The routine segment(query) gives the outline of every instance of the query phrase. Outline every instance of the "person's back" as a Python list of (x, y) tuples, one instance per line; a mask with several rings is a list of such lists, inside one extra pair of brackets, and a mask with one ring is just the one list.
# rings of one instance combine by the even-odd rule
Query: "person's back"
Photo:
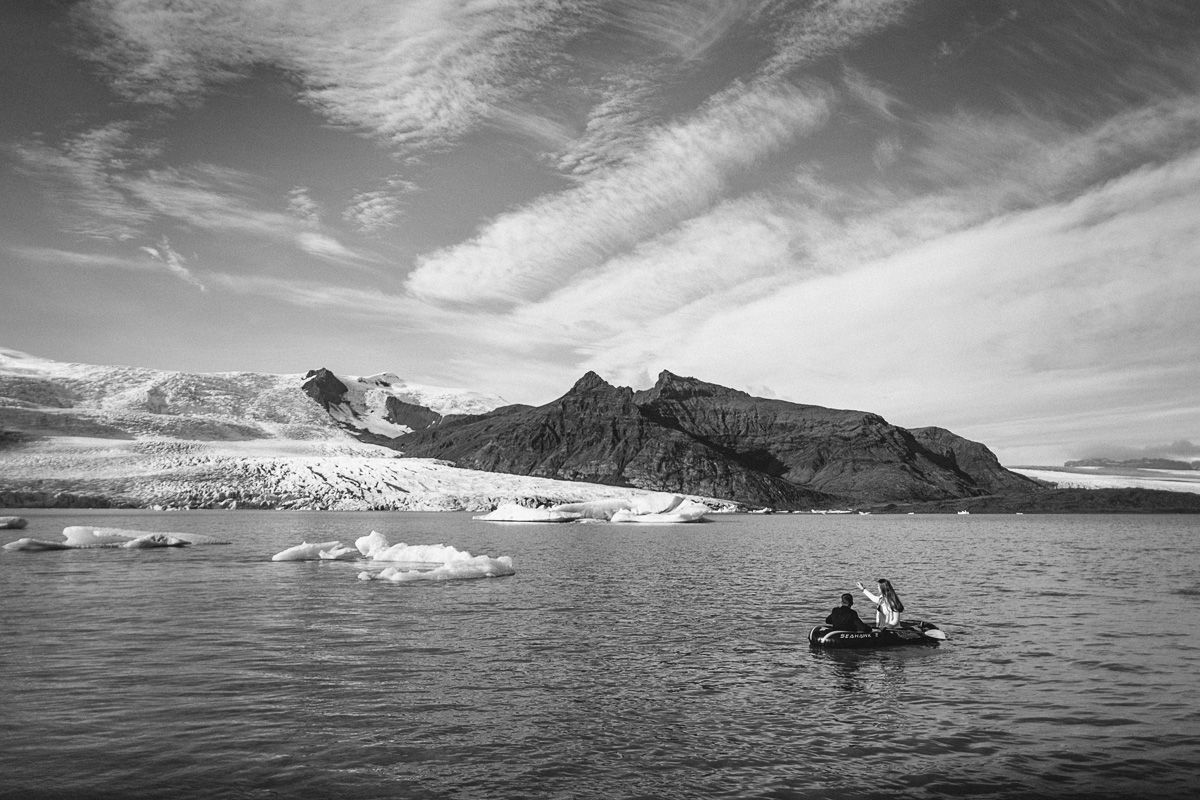
[(863, 632), (871, 630), (869, 626), (861, 620), (856, 611), (852, 608), (853, 602), (853, 596), (847, 592), (841, 596), (842, 604), (831, 611), (825, 622), (836, 630)]

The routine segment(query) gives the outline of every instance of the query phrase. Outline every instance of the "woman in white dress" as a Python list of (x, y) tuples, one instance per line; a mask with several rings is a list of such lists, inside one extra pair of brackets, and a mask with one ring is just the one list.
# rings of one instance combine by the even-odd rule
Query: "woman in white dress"
[(869, 600), (877, 605), (876, 616), (876, 624), (880, 629), (898, 627), (900, 622), (900, 614), (904, 609), (903, 604), (888, 579), (878, 578), (879, 593), (875, 594), (865, 588), (862, 582), (857, 582), (857, 586)]

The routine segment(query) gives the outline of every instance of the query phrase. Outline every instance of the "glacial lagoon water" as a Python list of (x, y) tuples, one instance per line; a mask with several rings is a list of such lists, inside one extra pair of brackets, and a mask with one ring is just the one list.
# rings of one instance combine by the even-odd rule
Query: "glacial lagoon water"
[[(1180, 516), (722, 516), (707, 524), (681, 526), (488, 524), (464, 514), (370, 513), (26, 511), (30, 527), (1, 538), (57, 538), (64, 526), (78, 524), (224, 535), (234, 544), (176, 549), (0, 552), (0, 797), (692, 798), (1191, 797), (1200, 743), (1200, 646), (1194, 628), (1200, 594), (1200, 518)], [(374, 529), (409, 544), (447, 543), (475, 554), (512, 556), (517, 574), (503, 578), (397, 584), (356, 580), (362, 564), (340, 562), (273, 563), (270, 555), (300, 541), (352, 540)], [(804, 637), (855, 581), (892, 578), (912, 617), (937, 621), (951, 638), (940, 646), (869, 652), (813, 652)]]

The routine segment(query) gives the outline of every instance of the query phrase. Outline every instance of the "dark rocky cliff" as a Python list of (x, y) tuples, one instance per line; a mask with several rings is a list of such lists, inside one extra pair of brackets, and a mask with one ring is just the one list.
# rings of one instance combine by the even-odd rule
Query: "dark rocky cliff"
[(501, 409), (486, 415), (458, 417), (407, 435), (395, 442), (407, 455), (445, 459), (470, 468), (714, 496), (782, 508), (805, 508), (849, 502), (908, 502), (984, 495), (1022, 484), (1037, 485), (1003, 469), (987, 449), (944, 431), (921, 438), (872, 414), (757, 398), (736, 390), (663, 372), (654, 388), (641, 392), (611, 385), (589, 372), (566, 394), (545, 406)]
[(314, 370), (309, 370), (306, 375), (302, 387), (306, 394), (328, 411), (344, 402), (348, 388), (339, 378), (326, 368), (321, 368)]
[(1003, 468), (992, 451), (982, 444), (964, 439), (943, 428), (937, 427), (923, 427), (910, 431), (922, 446), (950, 462), (973, 479), (978, 485), (987, 489), (989, 494), (1003, 494), (1036, 491), (1041, 485), (1027, 477)]

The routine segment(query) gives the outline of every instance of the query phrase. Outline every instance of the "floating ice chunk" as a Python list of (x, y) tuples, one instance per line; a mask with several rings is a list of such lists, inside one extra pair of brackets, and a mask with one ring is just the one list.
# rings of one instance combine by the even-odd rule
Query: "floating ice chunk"
[(617, 512), (625, 512), (621, 518), (626, 520), (630, 516), (638, 516), (667, 513), (672, 512), (686, 502), (685, 498), (674, 494), (657, 492), (630, 496), (626, 498), (611, 498), (552, 506), (551, 511), (574, 515), (579, 519), (613, 520)]
[(319, 558), (325, 560), (349, 560), (358, 558), (360, 554), (356, 547), (343, 546), (339, 543), (337, 547), (327, 550), (320, 550), (318, 553)]
[(98, 534), (89, 526), (72, 526), (64, 529), (64, 541), (53, 542), (29, 538), (24, 538), (3, 546), (9, 550), (25, 550), (29, 551), (79, 549), (115, 548), (142, 549), (164, 547), (181, 547), (190, 544), (188, 541), (169, 534), (159, 533), (143, 533), (138, 536), (128, 537), (102, 533)]
[(7, 543), (3, 546), (3, 549), (13, 551), (37, 551), (56, 550), (75, 549), (70, 545), (61, 542), (53, 542), (36, 539), (28, 537), (24, 537), (13, 542)]
[(139, 535), (144, 535), (144, 532), (140, 532), (136, 535), (129, 535), (119, 532), (98, 530), (90, 526), (69, 526), (62, 530), (66, 545), (70, 547), (113, 547), (122, 546), (127, 542)]
[(577, 519), (580, 515), (555, 510), (551, 508), (531, 508), (512, 503), (501, 505), (490, 513), (474, 517), (473, 519), (497, 522), (569, 522)]
[(668, 524), (697, 522), (704, 521), (704, 517), (710, 511), (706, 505), (689, 500), (685, 500), (673, 508), (670, 512), (662, 513), (644, 513), (640, 514), (624, 510), (614, 513), (611, 521), (615, 523), (624, 522), (659, 524)]
[(322, 559), (321, 551), (331, 552), (344, 547), (339, 540), (319, 543), (311, 543), (305, 542), (286, 549), (272, 556), (272, 561), (295, 561), (318, 560)]
[(630, 507), (637, 515), (666, 513), (672, 511), (684, 501), (683, 497), (669, 493), (656, 492), (642, 495), (635, 495), (630, 498)]
[(375, 552), (388, 548), (390, 544), (384, 535), (376, 531), (372, 530), (370, 534), (359, 538), (355, 542), (355, 546), (362, 555), (371, 558)]
[(93, 530), (100, 535), (108, 535), (125, 536), (131, 538), (138, 538), (153, 533), (181, 540), (192, 545), (226, 545), (231, 544), (231, 540), (204, 534), (185, 532), (153, 532), (105, 527), (94, 527)]
[(21, 517), (13, 516), (0, 516), (0, 529), (23, 529), (28, 525), (27, 520)]
[(62, 530), (67, 544), (80, 547), (124, 546), (128, 541), (154, 535), (177, 539), (189, 544), (229, 544), (229, 541), (202, 534), (175, 532), (159, 532), (95, 526), (68, 526)]
[(360, 580), (389, 580), (394, 582), (466, 579), (503, 576), (515, 574), (511, 557), (476, 556), (448, 545), (409, 545), (401, 543), (374, 552), (373, 560), (391, 562), (396, 565), (386, 567), (377, 573), (365, 571), (358, 574)]
[(439, 565), (453, 561), (471, 557), (469, 553), (444, 544), (432, 545), (409, 545), (405, 543), (399, 543), (376, 551), (372, 556), (372, 560), (391, 562), (403, 562), (421, 564)]
[(476, 556), (469, 559), (446, 563), (430, 569), (408, 568), (393, 566), (387, 567), (376, 574), (364, 571), (359, 574), (359, 580), (387, 580), (395, 582), (457, 580), (506, 576), (515, 574), (511, 557), (503, 556), (492, 558), (485, 556)]
[(162, 533), (153, 533), (132, 539), (127, 541), (121, 546), (128, 549), (141, 549), (165, 547), (180, 547), (189, 545), (191, 543), (182, 539)]
[(574, 515), (579, 519), (606, 520), (611, 519), (614, 513), (621, 510), (631, 510), (633, 506), (632, 500), (628, 498), (611, 498), (591, 501), (563, 504), (552, 506), (550, 511)]

